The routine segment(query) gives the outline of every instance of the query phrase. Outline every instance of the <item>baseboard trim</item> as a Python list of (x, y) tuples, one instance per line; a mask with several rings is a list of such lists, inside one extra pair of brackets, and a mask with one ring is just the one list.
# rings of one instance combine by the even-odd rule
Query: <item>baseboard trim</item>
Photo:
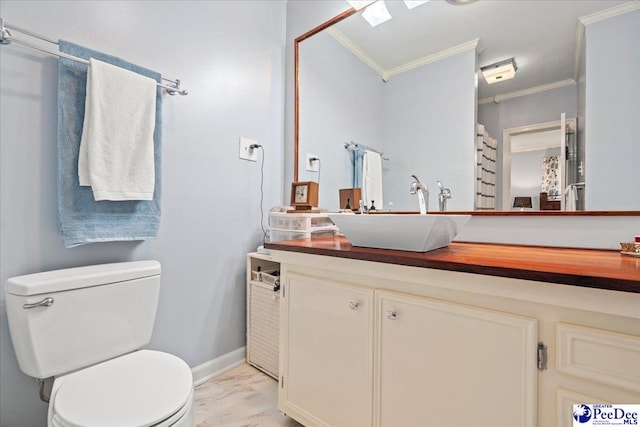
[(195, 386), (203, 383), (212, 378), (245, 362), (246, 352), (246, 345), (216, 358), (203, 363), (191, 369)]

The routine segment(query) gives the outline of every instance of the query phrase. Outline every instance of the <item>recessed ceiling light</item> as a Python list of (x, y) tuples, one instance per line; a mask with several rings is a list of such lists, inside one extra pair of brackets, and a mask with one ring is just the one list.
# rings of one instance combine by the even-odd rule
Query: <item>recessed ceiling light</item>
[(378, 0), (366, 8), (362, 13), (363, 18), (367, 20), (372, 27), (376, 26), (391, 19), (391, 16), (388, 11), (385, 4), (384, 0)]
[(449, 3), (455, 5), (463, 5), (471, 3), (477, 1), (475, 0), (445, 0)]
[(376, 0), (347, 0), (348, 3), (356, 10), (360, 10), (365, 7), (374, 2)]
[(408, 9), (412, 9), (418, 6), (428, 2), (430, 0), (404, 0), (404, 2), (406, 5)]

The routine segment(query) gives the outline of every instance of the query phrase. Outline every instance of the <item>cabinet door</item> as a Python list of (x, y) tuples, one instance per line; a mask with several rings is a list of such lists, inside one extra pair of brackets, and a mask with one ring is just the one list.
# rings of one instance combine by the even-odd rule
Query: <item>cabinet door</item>
[(306, 424), (341, 426), (370, 426), (372, 417), (373, 329), (373, 291), (357, 287), (309, 278), (291, 273), (287, 278), (285, 292), (282, 301), (284, 309), (281, 314), (285, 317), (283, 339), (284, 374), (280, 409), (296, 418), (296, 414), (302, 415)]
[(537, 337), (537, 321), (530, 318), (435, 300), (386, 292), (376, 292), (378, 340), (376, 347), (377, 358), (375, 377), (376, 425), (388, 427), (431, 426), (475, 426), (508, 427), (536, 425), (536, 396), (537, 372), (536, 359)]

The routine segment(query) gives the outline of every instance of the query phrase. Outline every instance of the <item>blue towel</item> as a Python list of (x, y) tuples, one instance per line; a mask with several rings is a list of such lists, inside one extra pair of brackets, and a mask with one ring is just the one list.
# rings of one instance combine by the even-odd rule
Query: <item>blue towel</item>
[(354, 163), (353, 188), (363, 188), (363, 160), (364, 152), (368, 150), (381, 154), (375, 149), (366, 145), (360, 144), (356, 144), (356, 149), (353, 151), (354, 159), (353, 165)]
[[(78, 157), (84, 117), (87, 73), (87, 65), (67, 59), (61, 58), (59, 64), (58, 97), (58, 206), (61, 233), (67, 248), (94, 242), (143, 240), (154, 239), (157, 235), (160, 222), (161, 180), (161, 141), (162, 127), (161, 88), (157, 89), (154, 140), (155, 186), (153, 201), (95, 201), (90, 187), (80, 187), (78, 175)], [(161, 74), (129, 63), (119, 58), (100, 53), (60, 39), (59, 50), (79, 58), (89, 59), (91, 57), (141, 74), (160, 82)]]
[(354, 159), (354, 164), (353, 187), (355, 188), (362, 188), (363, 164), (363, 160), (364, 150), (357, 149), (353, 151)]

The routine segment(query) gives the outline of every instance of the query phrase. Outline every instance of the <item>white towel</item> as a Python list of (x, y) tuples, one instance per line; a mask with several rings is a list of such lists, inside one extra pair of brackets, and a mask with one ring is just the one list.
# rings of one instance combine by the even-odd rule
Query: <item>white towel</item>
[(366, 150), (363, 155), (363, 177), (362, 181), (363, 185), (363, 197), (368, 210), (371, 206), (374, 201), (377, 210), (384, 210), (383, 198), (382, 175), (382, 160), (380, 154), (372, 151)]
[(155, 178), (153, 136), (155, 125), (156, 95), (156, 82), (152, 79), (122, 68), (91, 58), (88, 73), (84, 123), (79, 154), (78, 169), (80, 185), (91, 186), (95, 200), (153, 200)]
[(565, 211), (575, 211), (578, 197), (577, 189), (575, 185), (571, 184), (572, 185), (567, 186), (564, 192), (565, 200)]

